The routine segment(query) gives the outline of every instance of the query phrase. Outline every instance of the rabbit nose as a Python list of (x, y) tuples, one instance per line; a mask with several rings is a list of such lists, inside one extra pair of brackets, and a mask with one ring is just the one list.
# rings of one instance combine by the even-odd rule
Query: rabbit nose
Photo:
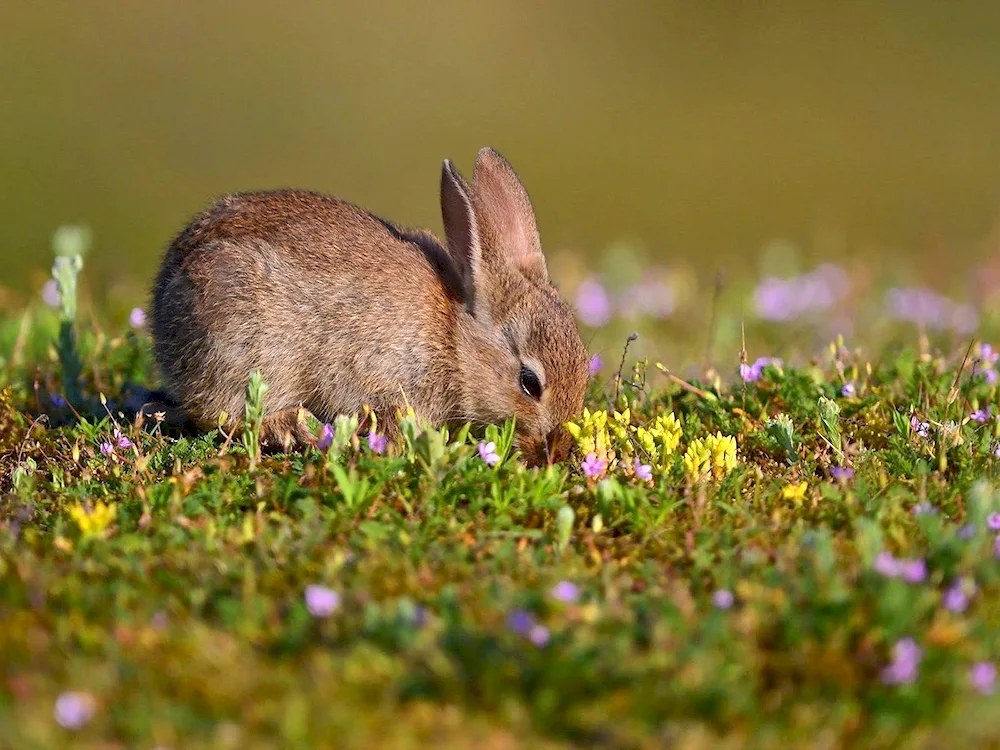
[(568, 457), (573, 445), (572, 437), (564, 427), (560, 426), (543, 436), (522, 439), (521, 450), (528, 465), (536, 467), (554, 464), (563, 461)]

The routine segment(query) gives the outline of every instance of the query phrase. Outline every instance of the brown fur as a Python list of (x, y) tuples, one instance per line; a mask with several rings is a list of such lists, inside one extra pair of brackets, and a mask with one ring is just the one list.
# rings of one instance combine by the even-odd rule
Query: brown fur
[[(516, 414), (520, 447), (533, 464), (562, 453), (571, 445), (561, 425), (581, 409), (587, 376), (587, 357), (571, 312), (548, 281), (530, 200), (512, 168), (497, 152), (484, 148), (478, 155), (471, 189), (447, 160), (442, 169), (441, 196), (447, 246), (428, 233), (400, 228), (351, 204), (316, 193), (289, 190), (231, 195), (218, 201), (181, 232), (168, 249), (154, 285), (151, 318), (156, 356), (169, 390), (196, 426), (210, 430), (224, 411), (233, 427), (242, 415), (249, 372), (258, 368), (267, 384), (265, 436), (273, 445), (310, 440), (297, 411), (302, 406), (323, 422), (369, 405), (378, 416), (380, 428), (394, 435), (397, 412), (409, 405), (422, 417), (435, 424), (464, 421), (496, 423)], [(519, 381), (522, 363), (534, 369), (545, 388), (539, 403), (522, 392)]]

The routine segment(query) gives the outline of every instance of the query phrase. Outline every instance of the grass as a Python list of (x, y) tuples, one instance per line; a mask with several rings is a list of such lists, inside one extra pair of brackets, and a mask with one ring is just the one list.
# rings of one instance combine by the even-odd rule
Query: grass
[[(966, 348), (886, 347), (873, 362), (836, 344), (800, 366), (766, 366), (751, 384), (710, 372), (691, 382), (667, 376), (654, 364), (596, 376), (587, 399), (590, 411), (629, 407), (628, 427), (591, 418), (580, 432), (609, 463), (605, 475), (587, 478), (576, 462), (544, 470), (526, 470), (510, 452), (510, 424), (479, 436), (406, 427), (404, 443), (376, 456), (362, 433), (323, 452), (256, 457), (239, 436), (169, 437), (152, 424), (140, 430), (122, 414), (129, 383), (153, 381), (149, 344), (141, 334), (111, 335), (80, 325), (81, 403), (61, 406), (58, 317), (36, 311), (0, 326), (0, 477), (0, 746), (24, 748), (425, 747), (702, 747), (967, 746), (1000, 742), (998, 695), (983, 695), (968, 679), (973, 664), (1000, 656), (1000, 566), (988, 517), (999, 510), (996, 419), (977, 423), (970, 414), (996, 401), (996, 387), (977, 374)], [(922, 658), (887, 672), (899, 642), (911, 637)], [(677, 417), (676, 447), (662, 436), (641, 437), (668, 413)], [(714, 460), (715, 435), (737, 440), (736, 466)], [(477, 449), (480, 439), (495, 442), (500, 461), (490, 467)], [(633, 476), (634, 456), (654, 471), (650, 482)], [(702, 477), (686, 468), (699, 463), (692, 445), (703, 448)], [(947, 597), (962, 580), (967, 603)]]

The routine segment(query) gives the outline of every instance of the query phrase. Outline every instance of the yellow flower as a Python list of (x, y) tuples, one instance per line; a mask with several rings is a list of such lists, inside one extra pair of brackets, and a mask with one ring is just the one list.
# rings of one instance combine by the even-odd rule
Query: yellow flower
[(611, 432), (619, 441), (623, 441), (627, 440), (629, 428), (631, 427), (630, 409), (626, 408), (623, 413), (615, 412), (613, 418), (609, 423), (609, 428)]
[(782, 498), (786, 500), (791, 500), (797, 503), (801, 503), (805, 498), (807, 487), (807, 482), (804, 481), (798, 484), (787, 484), (782, 490)]
[(85, 506), (77, 503), (69, 509), (70, 516), (76, 523), (83, 537), (100, 536), (114, 521), (117, 514), (117, 503), (106, 504), (101, 500), (95, 504)]
[(710, 451), (703, 440), (699, 438), (691, 441), (684, 455), (683, 460), (685, 471), (692, 480), (698, 481), (711, 470), (711, 456)]
[(575, 440), (581, 453), (585, 456), (592, 454), (599, 460), (604, 460), (609, 466), (615, 455), (611, 443), (611, 439), (608, 428), (608, 413), (603, 409), (592, 413), (585, 407), (581, 419), (576, 423), (572, 422), (566, 423), (566, 427)]
[(709, 435), (705, 440), (705, 444), (711, 455), (711, 467), (713, 476), (717, 479), (721, 479), (733, 470), (737, 464), (736, 452), (737, 446), (734, 436), (723, 436), (720, 431), (714, 435)]
[(635, 437), (644, 454), (648, 456), (655, 467), (661, 470), (667, 468), (668, 458), (677, 450), (681, 437), (681, 425), (672, 412), (665, 415), (660, 415), (651, 423), (645, 427), (635, 427)]

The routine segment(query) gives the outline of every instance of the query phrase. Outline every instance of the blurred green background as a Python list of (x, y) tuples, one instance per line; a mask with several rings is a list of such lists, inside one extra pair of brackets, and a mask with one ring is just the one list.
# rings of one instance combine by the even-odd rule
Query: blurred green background
[(51, 232), (62, 223), (86, 223), (95, 237), (86, 272), (92, 289), (113, 305), (140, 303), (160, 253), (176, 231), (215, 195), (230, 191), (293, 185), (333, 192), (402, 223), (440, 229), (437, 190), (440, 159), (450, 157), (467, 171), (479, 146), (493, 144), (510, 158), (533, 194), (548, 252), (570, 251), (582, 263), (593, 261), (616, 239), (634, 238), (657, 263), (684, 259), (705, 273), (752, 266), (767, 241), (786, 236), (820, 256), (898, 256), (926, 274), (941, 274), (980, 253), (1000, 207), (1000, 3), (929, 0), (901, 2), (598, 2), (590, 0), (467, 2), (265, 2), (76, 0), (73, 4), (34, 0), (0, 4), (0, 211), (0, 282), (9, 301), (35, 294), (49, 272)]

